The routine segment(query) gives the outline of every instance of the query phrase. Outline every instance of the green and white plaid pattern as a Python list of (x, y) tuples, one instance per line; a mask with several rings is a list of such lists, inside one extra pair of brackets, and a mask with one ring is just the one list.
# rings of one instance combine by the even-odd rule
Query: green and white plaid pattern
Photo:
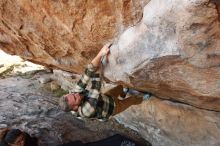
[[(84, 94), (84, 96), (87, 96), (82, 103), (78, 110), (78, 112), (81, 117), (96, 118), (108, 118), (113, 112), (115, 105), (113, 100), (112, 97), (109, 97), (105, 95), (100, 94), (101, 83), (100, 79), (99, 74), (95, 74), (95, 69), (90, 66), (92, 65), (88, 65), (86, 69), (84, 74), (82, 75), (80, 79), (77, 83), (75, 88), (74, 88), (73, 92), (76, 93)], [(87, 84), (88, 84), (91, 79), (92, 86), (89, 90), (88, 94), (85, 94)]]

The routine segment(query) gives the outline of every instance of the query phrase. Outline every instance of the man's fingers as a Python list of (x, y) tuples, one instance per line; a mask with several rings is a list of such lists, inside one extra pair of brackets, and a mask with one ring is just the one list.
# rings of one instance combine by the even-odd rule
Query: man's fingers
[(110, 48), (112, 45), (112, 43), (107, 43), (105, 46), (108, 48)]
[(109, 49), (111, 47), (113, 43), (110, 43), (108, 46)]
[(110, 53), (110, 49), (109, 47), (106, 54), (109, 54)]

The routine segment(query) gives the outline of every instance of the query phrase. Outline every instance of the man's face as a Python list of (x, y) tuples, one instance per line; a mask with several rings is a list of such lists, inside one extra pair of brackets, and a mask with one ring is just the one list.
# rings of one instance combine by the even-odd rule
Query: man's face
[(83, 98), (83, 96), (78, 93), (74, 94), (69, 94), (65, 95), (65, 96), (67, 100), (69, 105), (72, 107), (73, 111), (77, 111), (80, 104)]

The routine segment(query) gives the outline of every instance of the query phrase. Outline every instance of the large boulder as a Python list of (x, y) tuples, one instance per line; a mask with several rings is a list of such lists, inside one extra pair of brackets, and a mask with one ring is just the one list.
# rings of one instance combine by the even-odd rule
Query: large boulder
[(153, 97), (151, 100), (143, 102), (141, 105), (137, 105), (133, 106), (126, 111), (120, 114), (116, 117), (118, 121), (122, 123), (141, 134), (144, 138), (148, 140), (154, 146), (220, 146), (220, 113), (216, 112), (199, 109), (194, 107), (179, 103), (175, 103), (165, 100), (161, 100), (157, 98)]
[(10, 54), (18, 55), (25, 59), (51, 67), (57, 67), (69, 71), (81, 73), (84, 67), (96, 54), (100, 48), (108, 41), (112, 40), (128, 27), (134, 25), (141, 20), (143, 8), (149, 0), (134, 0), (112, 1), (88, 0), (90, 1), (80, 0), (75, 1), (67, 0), (34, 0), (34, 1), (18, 0), (14, 1), (2, 0), (0, 2), (0, 16), (1, 20), (0, 25), (0, 48)]
[(152, 0), (145, 7), (142, 21), (133, 27), (127, 29), (120, 37), (118, 41), (111, 49), (111, 55), (109, 58), (109, 64), (107, 65), (105, 74), (108, 79), (115, 82), (122, 82), (132, 87), (142, 90), (150, 91), (160, 98), (164, 98), (186, 103), (197, 107), (211, 110), (220, 111), (220, 40), (220, 24), (217, 4), (220, 2), (213, 3), (208, 0), (197, 0), (193, 1), (187, 0), (178, 0), (168, 1)]
[(131, 108), (128, 112), (123, 113), (116, 119), (140, 132), (144, 137), (155, 145), (218, 145), (220, 142), (220, 133), (219, 129), (220, 115), (220, 10), (220, 4), (219, 0), (174, 0), (170, 1), (166, 0), (125, 0), (117, 1), (107, 0), (103, 1), (99, 0), (91, 0), (87, 1), (81, 0), (74, 1), (66, 0), (43, 0), (33, 1), (19, 0), (15, 1), (7, 0), (0, 0), (0, 48), (8, 53), (18, 55), (25, 59), (53, 68), (59, 68), (63, 70), (78, 73), (82, 73), (84, 67), (96, 54), (101, 47), (107, 42), (112, 41), (111, 53), (107, 64), (104, 68), (104, 75), (106, 79), (112, 82), (120, 83), (139, 90), (152, 92), (157, 99), (152, 100), (155, 111), (152, 117), (149, 107), (145, 102), (140, 106)]

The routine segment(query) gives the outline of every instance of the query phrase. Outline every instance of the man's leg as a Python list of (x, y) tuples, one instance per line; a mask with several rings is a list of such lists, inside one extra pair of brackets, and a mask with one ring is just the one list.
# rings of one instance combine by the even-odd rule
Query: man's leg
[(143, 99), (142, 97), (132, 96), (130, 97), (129, 97), (123, 100), (119, 100), (118, 98), (114, 98), (116, 104), (116, 108), (113, 114), (114, 115), (118, 114), (118, 113), (122, 112), (131, 106), (134, 105), (140, 104), (143, 100)]
[(115, 115), (125, 110), (132, 105), (136, 105), (141, 103), (143, 101), (143, 97), (133, 96), (127, 98), (123, 100), (119, 100), (118, 98), (119, 94), (120, 96), (124, 96), (125, 93), (123, 91), (123, 86), (121, 85), (117, 86), (115, 88), (111, 89), (104, 94), (110, 96), (111, 96), (115, 102), (116, 105), (113, 115)]
[(121, 85), (119, 85), (111, 89), (104, 93), (104, 94), (112, 97), (116, 97), (117, 98), (119, 96), (124, 97), (125, 95), (125, 93), (123, 91), (123, 86)]

